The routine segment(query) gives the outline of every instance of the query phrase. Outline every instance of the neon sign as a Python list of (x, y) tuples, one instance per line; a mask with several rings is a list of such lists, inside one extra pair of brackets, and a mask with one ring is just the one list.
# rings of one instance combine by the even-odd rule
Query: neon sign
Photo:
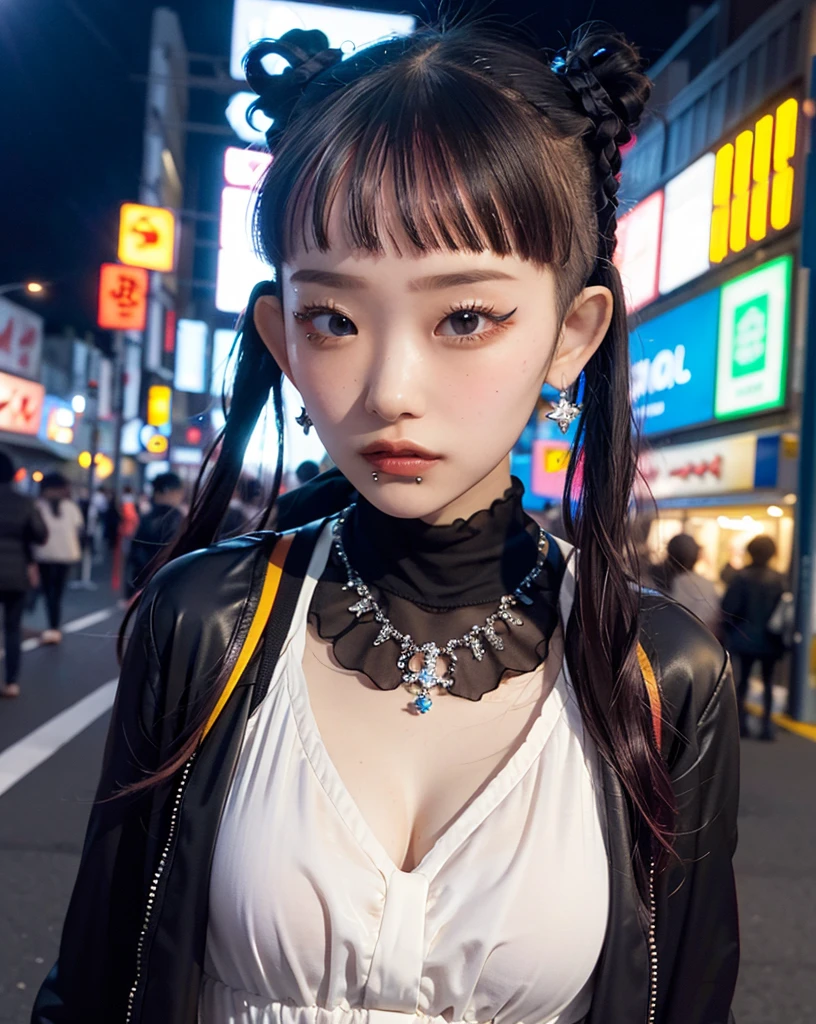
[(792, 162), (796, 152), (796, 135), (799, 103), (795, 98), (789, 98), (779, 105), (775, 111), (759, 118), (753, 127), (741, 132), (734, 141), (724, 145), (716, 152), (709, 258), (712, 263), (720, 263), (731, 253), (739, 253), (751, 242), (759, 242), (766, 238), (770, 231), (784, 229), (791, 222), (795, 171)]

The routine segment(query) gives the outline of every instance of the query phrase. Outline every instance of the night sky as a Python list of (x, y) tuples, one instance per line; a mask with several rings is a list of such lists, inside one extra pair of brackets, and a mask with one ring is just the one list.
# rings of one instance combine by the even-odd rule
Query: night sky
[[(115, 260), (119, 203), (138, 198), (145, 86), (133, 78), (146, 72), (152, 2), (131, 0), (1, 0), (0, 17), (0, 285), (31, 278), (51, 282), (47, 299), (25, 303), (46, 316), (50, 330), (71, 326), (78, 332), (95, 331), (97, 269), (101, 262)], [(646, 59), (655, 60), (685, 29), (688, 4), (678, 0), (649, 5), (640, 0), (502, 0), (479, 9), (521, 26), (541, 45), (558, 47), (573, 28), (589, 17), (611, 22), (639, 44)], [(232, 8), (230, 0), (181, 0), (173, 6), (180, 14), (188, 49), (197, 53), (228, 54)], [(195, 204), (201, 209), (217, 210), (219, 155), (228, 139), (191, 136), (187, 164), (199, 183)], [(221, 122), (224, 98), (198, 92), (193, 98), (192, 118)], [(407, 11), (425, 19), (433, 4), (414, 0), (373, 0), (356, 6)], [(469, 11), (473, 3), (463, 0), (448, 8)]]

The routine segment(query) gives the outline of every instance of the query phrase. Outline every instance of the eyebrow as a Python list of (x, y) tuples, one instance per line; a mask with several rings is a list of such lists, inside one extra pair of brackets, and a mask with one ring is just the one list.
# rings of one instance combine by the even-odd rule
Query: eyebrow
[[(409, 286), (410, 291), (432, 291), (495, 280), (516, 280), (513, 276), (500, 270), (474, 269), (454, 273), (428, 276), (410, 281)], [(295, 272), (290, 279), (292, 283), (314, 283), (329, 287), (341, 289), (359, 290), (367, 287), (365, 279), (358, 276), (314, 269), (302, 269)]]

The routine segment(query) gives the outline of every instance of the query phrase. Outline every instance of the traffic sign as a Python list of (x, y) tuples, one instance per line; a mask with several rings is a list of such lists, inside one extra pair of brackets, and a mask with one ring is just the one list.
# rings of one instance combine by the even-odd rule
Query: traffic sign
[(121, 205), (118, 258), (125, 264), (150, 270), (169, 272), (173, 270), (175, 259), (175, 218), (173, 212), (166, 208), (146, 206), (141, 204), (127, 203)]
[(119, 264), (103, 264), (100, 269), (100, 281), (98, 311), (98, 324), (100, 328), (116, 330), (144, 330), (146, 322), (148, 283), (148, 275), (145, 269), (123, 266)]

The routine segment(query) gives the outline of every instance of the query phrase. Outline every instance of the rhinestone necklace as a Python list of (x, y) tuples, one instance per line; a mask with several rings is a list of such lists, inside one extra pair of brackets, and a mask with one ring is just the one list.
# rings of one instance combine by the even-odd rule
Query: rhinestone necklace
[[(341, 532), (353, 505), (341, 512), (332, 527), (334, 545), (347, 573), (347, 582), (342, 589), (356, 591), (358, 600), (347, 609), (359, 618), (370, 612), (381, 629), (372, 644), (377, 647), (392, 639), (401, 647), (396, 666), (402, 671), (402, 682), (416, 698), (411, 703), (418, 713), (425, 714), (433, 707), (430, 692), (435, 686), (446, 692), (454, 685), (457, 660), (456, 650), (466, 648), (477, 661), (481, 661), (485, 652), (485, 642), (496, 650), (503, 650), (505, 644), (495, 629), (496, 622), (502, 620), (507, 626), (523, 626), (523, 620), (511, 610), (519, 603), (530, 605), (534, 601), (526, 592), (531, 583), (541, 574), (549, 549), (549, 541), (545, 532), (539, 528), (537, 562), (512, 593), (500, 597), (497, 610), (488, 616), (483, 625), (473, 625), (461, 638), (449, 640), (441, 647), (432, 641), (418, 645), (409, 634), (404, 634), (395, 627), (372, 595), (371, 591), (350, 564), (342, 539)], [(422, 657), (422, 666), (414, 671), (409, 664), (418, 656)], [(445, 659), (444, 667), (437, 672), (439, 658)]]

